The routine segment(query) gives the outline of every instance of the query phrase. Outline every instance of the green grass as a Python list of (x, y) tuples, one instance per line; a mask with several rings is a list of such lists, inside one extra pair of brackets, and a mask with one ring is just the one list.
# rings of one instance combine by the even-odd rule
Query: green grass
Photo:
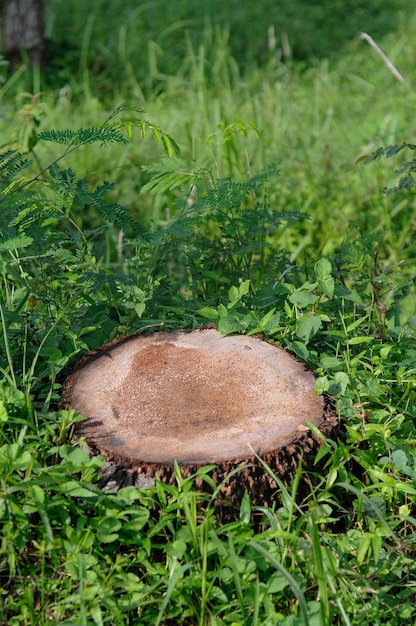
[[(416, 326), (414, 276), (415, 195), (411, 184), (412, 146), (378, 160), (365, 159), (379, 147), (414, 141), (415, 73), (412, 55), (416, 18), (410, 9), (406, 23), (377, 42), (408, 83), (401, 84), (367, 43), (355, 37), (335, 55), (298, 64), (292, 59), (241, 60), (235, 40), (232, 56), (225, 31), (206, 21), (197, 41), (178, 27), (148, 31), (145, 79), (141, 77), (131, 53), (128, 24), (115, 27), (120, 54), (107, 72), (87, 61), (100, 46), (105, 60), (115, 41), (103, 48), (98, 15), (85, 26), (84, 38), (72, 52), (80, 71), (51, 78), (23, 68), (1, 82), (0, 227), (0, 524), (0, 622), (14, 625), (75, 624), (246, 625), (402, 624), (415, 622), (416, 479), (415, 386)], [(65, 378), (84, 354), (116, 336), (159, 329), (196, 328), (210, 320), (223, 332), (260, 333), (290, 351), (315, 372), (318, 392), (332, 397), (344, 435), (323, 441), (314, 472), (300, 466), (286, 483), (258, 457), (257, 462), (277, 482), (274, 506), (255, 506), (245, 495), (231, 520), (217, 521), (210, 466), (187, 478), (175, 467), (176, 484), (105, 492), (96, 485), (104, 460), (90, 454), (73, 437), (74, 424), (82, 418), (59, 404)], [(179, 47), (161, 73), (153, 62), (173, 35)], [(383, 193), (401, 178), (394, 171), (405, 163), (401, 186), (393, 193)], [(124, 69), (112, 83), (108, 77), (120, 63)]]

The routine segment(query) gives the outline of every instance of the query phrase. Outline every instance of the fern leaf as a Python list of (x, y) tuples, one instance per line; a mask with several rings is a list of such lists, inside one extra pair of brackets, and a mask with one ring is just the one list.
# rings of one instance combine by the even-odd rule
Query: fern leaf
[(124, 119), (112, 123), (112, 128), (124, 128), (127, 132), (131, 134), (131, 127), (135, 127), (139, 128), (142, 138), (145, 138), (148, 130), (151, 132), (153, 137), (158, 145), (162, 145), (168, 157), (179, 156), (180, 152), (180, 148), (173, 138), (159, 126), (142, 119), (132, 118)]
[(174, 172), (168, 171), (156, 175), (141, 188), (142, 192), (150, 191), (153, 195), (166, 192), (182, 186), (188, 183), (192, 180), (195, 180), (195, 176), (193, 173), (183, 172)]
[(389, 158), (393, 156), (405, 148), (409, 148), (411, 150), (416, 150), (416, 145), (404, 142), (400, 144), (391, 145), (384, 148), (381, 147), (374, 151), (372, 154), (365, 158), (364, 163), (367, 164), (375, 160), (378, 160), (384, 157)]
[(11, 237), (5, 241), (0, 242), (0, 252), (2, 252), (24, 248), (30, 246), (33, 242), (33, 238), (23, 235), (19, 235), (21, 236)]
[(119, 228), (123, 230), (135, 229), (136, 225), (135, 221), (129, 216), (128, 209), (119, 204), (108, 201), (106, 197), (113, 188), (115, 184), (106, 182), (99, 185), (93, 192), (88, 188), (86, 179), (77, 180), (76, 191), (76, 198), (79, 203), (84, 206), (91, 205), (107, 222), (112, 223)]
[(73, 131), (67, 129), (59, 131), (57, 130), (43, 131), (38, 133), (38, 139), (46, 141), (50, 141), (56, 143), (66, 145), (72, 145), (74, 138), (78, 135), (77, 131)]
[(128, 143), (128, 140), (112, 126), (105, 126), (101, 127), (93, 127), (85, 129), (81, 129), (76, 131), (67, 130), (59, 131), (53, 130), (40, 132), (38, 136), (38, 140), (50, 141), (56, 143), (65, 145), (71, 148), (75, 148), (84, 145), (95, 143), (99, 143), (103, 145), (107, 143)]
[(14, 178), (24, 169), (30, 166), (31, 162), (20, 153), (15, 151), (10, 150), (0, 154), (0, 176), (1, 186), (7, 187)]

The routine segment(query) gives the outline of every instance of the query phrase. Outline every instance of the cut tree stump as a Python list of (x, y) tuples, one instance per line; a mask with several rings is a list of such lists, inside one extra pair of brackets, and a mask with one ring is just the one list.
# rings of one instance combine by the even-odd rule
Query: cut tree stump
[(93, 450), (103, 455), (108, 461), (103, 477), (108, 486), (130, 484), (141, 486), (151, 484), (156, 475), (166, 482), (174, 482), (174, 460), (179, 464), (183, 476), (192, 475), (201, 465), (216, 464), (210, 475), (218, 485), (234, 468), (241, 467), (222, 488), (222, 494), (234, 501), (247, 489), (254, 503), (267, 503), (277, 484), (255, 456), (254, 452), (262, 458), (272, 471), (284, 479), (295, 470), (301, 456), (305, 465), (311, 465), (322, 440), (311, 433), (308, 422), (316, 426), (324, 436), (330, 434), (337, 424), (335, 415), (324, 398), (314, 393), (315, 377), (304, 366), (284, 350), (260, 338), (240, 335), (223, 336), (215, 329), (163, 332), (128, 337), (106, 345), (85, 358), (67, 381), (63, 401), (88, 419), (78, 425), (78, 432)]

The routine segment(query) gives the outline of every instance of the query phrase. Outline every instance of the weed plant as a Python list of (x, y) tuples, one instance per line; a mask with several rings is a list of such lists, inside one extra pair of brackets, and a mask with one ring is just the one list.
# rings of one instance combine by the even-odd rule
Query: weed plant
[[(371, 55), (342, 57), (336, 67), (321, 61), (302, 74), (287, 65), (273, 64), (251, 74), (251, 87), (226, 73), (234, 67), (220, 47), (216, 53), (221, 62), (209, 80), (203, 70), (206, 59), (193, 53), (175, 77), (164, 80), (163, 95), (151, 99), (151, 116), (134, 106), (115, 107), (111, 114), (86, 88), (79, 103), (86, 122), (77, 127), (76, 108), (64, 94), (22, 97), (15, 108), (12, 83), (4, 83), (2, 97), (9, 96), (0, 160), (0, 312), (2, 327), (0, 342), (0, 622), (13, 625), (73, 624), (312, 625), (379, 623), (393, 626), (415, 622), (415, 497), (416, 493), (414, 255), (413, 245), (413, 163), (399, 161), (406, 150), (414, 150), (406, 117), (414, 104), (414, 91), (394, 81)], [(102, 491), (97, 483), (104, 462), (72, 437), (73, 426), (83, 417), (59, 405), (64, 379), (81, 356), (114, 337), (169, 328), (196, 328), (209, 320), (224, 333), (260, 334), (293, 353), (317, 374), (316, 391), (332, 398), (344, 435), (325, 440), (316, 458), (322, 470), (307, 473), (300, 462), (296, 475), (285, 484), (277, 475), (274, 507), (254, 507), (245, 495), (233, 520), (221, 525), (214, 512), (215, 489), (208, 465), (186, 479), (175, 466), (176, 484)], [(390, 161), (376, 160), (386, 156), (399, 160), (398, 189), (383, 195), (383, 187), (394, 187)], [(385, 40), (385, 45), (405, 63), (405, 40)], [(358, 123), (366, 105), (372, 122)], [(177, 97), (182, 110), (166, 106)], [(345, 76), (352, 96), (346, 99)]]

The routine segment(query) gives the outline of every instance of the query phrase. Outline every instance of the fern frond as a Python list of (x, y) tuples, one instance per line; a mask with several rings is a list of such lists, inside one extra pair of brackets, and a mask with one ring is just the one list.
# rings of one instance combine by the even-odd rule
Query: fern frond
[(127, 111), (129, 112), (143, 114), (145, 110), (138, 107), (122, 104), (117, 107), (110, 115), (105, 122), (104, 127), (110, 127), (115, 129), (120, 128), (124, 128), (130, 138), (132, 135), (131, 131), (132, 127), (138, 127), (140, 131), (142, 138), (146, 137), (147, 130), (150, 130), (157, 144), (162, 145), (166, 154), (170, 157), (175, 155), (179, 156), (180, 152), (180, 148), (174, 139), (158, 125), (141, 118), (133, 117), (124, 118), (114, 121), (119, 114)]
[(128, 209), (117, 203), (109, 202), (107, 199), (108, 194), (114, 187), (113, 183), (104, 182), (93, 191), (88, 188), (88, 184), (85, 179), (77, 180), (76, 189), (76, 200), (83, 206), (92, 206), (97, 212), (104, 219), (109, 223), (112, 223), (119, 228), (127, 231), (135, 228), (136, 224), (129, 214)]
[(65, 145), (70, 148), (74, 148), (89, 144), (96, 143), (104, 144), (109, 143), (128, 143), (128, 141), (121, 133), (116, 130), (114, 126), (103, 126), (101, 127), (93, 127), (84, 129), (80, 129), (76, 131), (69, 130), (57, 131), (58, 130), (43, 131), (38, 134), (38, 140), (50, 141), (56, 143)]
[(2, 188), (7, 187), (14, 178), (18, 174), (23, 170), (30, 166), (32, 161), (26, 158), (22, 153), (10, 150), (0, 154), (0, 179)]
[[(416, 167), (416, 158), (411, 161), (405, 162), (400, 169), (396, 170), (394, 173), (398, 178), (398, 182), (392, 187), (385, 189), (385, 194), (390, 194), (400, 189), (413, 189), (416, 185), (416, 181), (414, 175)], [(391, 145), (384, 148), (379, 148), (369, 156), (365, 156), (360, 160), (364, 159), (364, 163), (367, 164), (375, 160), (378, 160), (382, 158), (390, 158), (406, 148), (415, 151), (416, 149), (416, 145), (405, 142), (400, 144)]]
[(76, 178), (75, 173), (72, 168), (61, 169), (57, 163), (54, 163), (49, 169), (49, 174), (56, 184), (57, 188), (61, 190), (66, 190), (72, 186)]
[(19, 236), (11, 237), (4, 241), (0, 241), (0, 253), (27, 247), (33, 243), (33, 239), (25, 235), (21, 235)]
[(72, 145), (74, 138), (78, 136), (78, 132), (66, 129), (61, 131), (56, 130), (42, 131), (38, 133), (38, 139), (46, 141), (50, 141), (56, 143), (66, 145)]
[(215, 211), (223, 211), (227, 213), (231, 210), (238, 212), (244, 210), (244, 201), (260, 192), (271, 178), (275, 177), (279, 171), (278, 165), (272, 164), (256, 174), (245, 180), (240, 181), (230, 177), (223, 178), (218, 180), (215, 187), (194, 204), (193, 210), (207, 209), (208, 207)]
[(146, 120), (134, 118), (119, 119), (117, 122), (112, 122), (111, 127), (115, 129), (118, 128), (124, 128), (129, 136), (131, 136), (131, 127), (137, 127), (141, 134), (142, 138), (145, 138), (148, 131), (150, 131), (157, 144), (162, 146), (167, 156), (171, 157), (180, 155), (180, 149), (178, 145), (171, 135), (170, 135), (159, 126), (152, 123)]
[(157, 144), (162, 146), (167, 156), (180, 155), (180, 149), (173, 137), (166, 132), (159, 126), (142, 119), (132, 118), (128, 118), (109, 122), (108, 120), (103, 126), (77, 130), (78, 131), (67, 130), (59, 131), (53, 130), (47, 131), (43, 131), (38, 134), (38, 140), (49, 141), (67, 146), (70, 150), (81, 146), (98, 142), (102, 145), (109, 143), (119, 143), (128, 144), (128, 139), (118, 129), (124, 129), (129, 137), (131, 134), (131, 128), (135, 127), (139, 128), (142, 138), (146, 137), (147, 131), (151, 132)]
[[(143, 248), (148, 248), (149, 256), (156, 253), (158, 258), (155, 268), (156, 275), (159, 270), (169, 265), (173, 291), (179, 287), (203, 295), (207, 302), (217, 302), (222, 289), (228, 289), (230, 277), (250, 280), (254, 288), (261, 284), (268, 264), (272, 265), (278, 274), (289, 268), (289, 256), (287, 252), (276, 247), (278, 239), (274, 237), (280, 227), (308, 216), (300, 212), (290, 211), (280, 211), (269, 205), (269, 195), (266, 185), (278, 171), (278, 166), (274, 164), (245, 180), (237, 180), (230, 177), (218, 180), (212, 189), (205, 191), (205, 186), (199, 184), (204, 174), (196, 178), (196, 188), (192, 198), (192, 203), (155, 234), (153, 240), (144, 243)], [(162, 189), (169, 183), (174, 185), (180, 179), (181, 169), (172, 167), (173, 172), (166, 171), (158, 172), (148, 184), (147, 189)], [(211, 290), (215, 283), (215, 293)]]
[(401, 151), (406, 148), (413, 150), (416, 150), (416, 145), (404, 142), (400, 144), (391, 145), (386, 147), (380, 147), (376, 150), (370, 155), (365, 157), (364, 163), (367, 164), (375, 160), (378, 160), (384, 157), (389, 158), (395, 155)]
[(235, 134), (241, 134), (247, 138), (249, 130), (253, 131), (259, 138), (259, 132), (256, 126), (253, 122), (246, 122), (242, 120), (237, 120), (230, 124), (226, 125), (223, 122), (218, 125), (219, 130), (214, 132), (209, 135), (205, 142), (208, 145), (220, 141), (220, 143), (224, 144), (233, 139)]
[(143, 166), (143, 170), (153, 175), (149, 181), (141, 187), (141, 192), (149, 192), (153, 195), (166, 192), (191, 183), (194, 185), (200, 177), (200, 173), (190, 171), (182, 160), (176, 157), (163, 159), (159, 162), (150, 166)]

